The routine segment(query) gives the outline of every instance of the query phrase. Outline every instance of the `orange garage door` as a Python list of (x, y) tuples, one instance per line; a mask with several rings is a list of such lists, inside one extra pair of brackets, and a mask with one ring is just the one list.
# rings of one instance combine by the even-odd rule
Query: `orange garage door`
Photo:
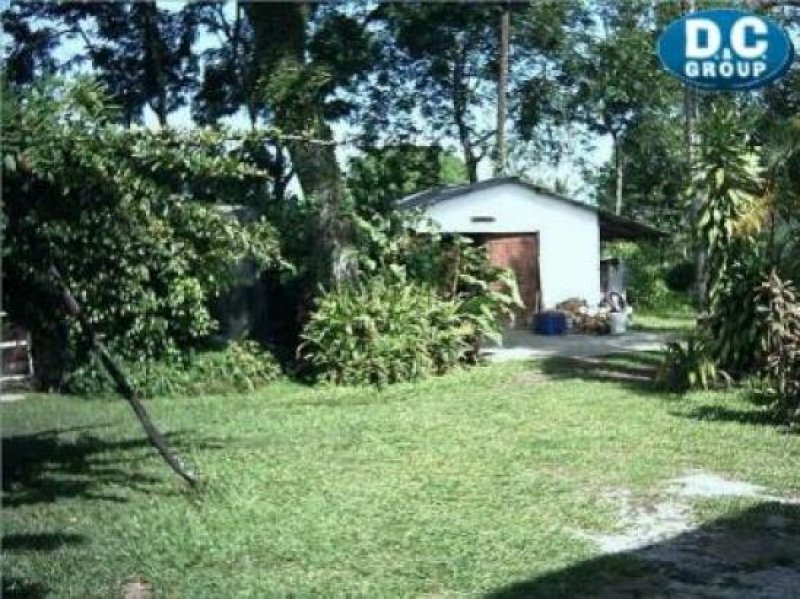
[(515, 321), (515, 327), (526, 327), (531, 323), (533, 316), (539, 309), (541, 293), (539, 271), (539, 252), (538, 233), (515, 233), (513, 234), (489, 234), (482, 236), (483, 242), (487, 249), (490, 260), (494, 264), (511, 269), (516, 275), (520, 293), (525, 305), (524, 309), (520, 310)]

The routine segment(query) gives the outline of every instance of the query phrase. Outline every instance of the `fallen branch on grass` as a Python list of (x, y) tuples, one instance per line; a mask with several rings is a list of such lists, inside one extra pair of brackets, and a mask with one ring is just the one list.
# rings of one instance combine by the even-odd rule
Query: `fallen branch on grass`
[(70, 316), (76, 319), (89, 339), (91, 347), (98, 355), (114, 382), (118, 393), (128, 402), (146, 433), (149, 441), (158, 451), (173, 471), (184, 479), (190, 486), (196, 486), (200, 480), (187, 466), (183, 460), (157, 428), (150, 418), (136, 391), (123, 370), (112, 357), (103, 343), (98, 337), (93, 327), (83, 312), (55, 266), (51, 266), (51, 275), (56, 282)]

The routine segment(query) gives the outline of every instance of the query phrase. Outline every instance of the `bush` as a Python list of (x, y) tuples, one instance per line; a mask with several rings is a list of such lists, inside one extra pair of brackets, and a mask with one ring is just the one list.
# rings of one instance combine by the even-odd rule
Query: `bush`
[(663, 278), (671, 291), (685, 294), (689, 294), (692, 290), (695, 283), (696, 274), (696, 270), (694, 262), (690, 260), (682, 260), (668, 267)]
[(641, 309), (654, 310), (668, 308), (676, 299), (667, 285), (665, 278), (667, 266), (662, 258), (660, 251), (654, 246), (644, 244), (640, 245), (632, 242), (613, 242), (607, 246), (606, 250), (609, 255), (622, 260), (627, 268), (628, 275), (627, 288), (630, 303)]
[(769, 392), (774, 398), (774, 403), (782, 418), (795, 425), (800, 425), (800, 304), (797, 300), (795, 291), (789, 282), (783, 282), (774, 271), (759, 289), (759, 311), (765, 316), (766, 326), (766, 333), (762, 341), (762, 347), (765, 357), (764, 365), (762, 371)]
[(300, 352), (316, 377), (339, 384), (384, 384), (418, 379), (434, 373), (443, 373), (457, 364), (468, 350), (465, 328), (458, 315), (456, 303), (441, 300), (430, 287), (405, 281), (402, 277), (373, 276), (338, 288), (322, 295), (304, 331)]
[(320, 298), (303, 335), (300, 354), (315, 376), (340, 384), (384, 384), (415, 379), (434, 373), (443, 373), (464, 359), (476, 361), (481, 340), (500, 336), (504, 317), (522, 304), (512, 272), (491, 265), (483, 248), (475, 247), (466, 237), (441, 235), (429, 224), (423, 227), (416, 216), (404, 214), (364, 218), (353, 214), (353, 248), (350, 255), (355, 271), (350, 281)]
[[(274, 357), (253, 341), (240, 341), (232, 343), (222, 350), (188, 353), (183, 358), (157, 361), (126, 362), (122, 364), (133, 386), (143, 398), (170, 397), (243, 391), (249, 391), (273, 381), (281, 375), (280, 367)], [(111, 395), (114, 391), (114, 384), (97, 358), (93, 356), (90, 362), (73, 372), (66, 383), (68, 392), (84, 395)]]
[(419, 216), (401, 213), (386, 217), (375, 215), (370, 219), (354, 216), (355, 243), (359, 249), (356, 257), (360, 276), (376, 276), (384, 273), (433, 289), (439, 298), (456, 304), (460, 325), (464, 325), (468, 341), (473, 347), (471, 357), (475, 358), (482, 339), (489, 338), (499, 342), (504, 320), (511, 317), (515, 309), (523, 306), (513, 272), (490, 263), (485, 247), (477, 246), (466, 236), (441, 234), (432, 222), (423, 222)]
[(758, 308), (759, 303), (758, 290), (765, 276), (765, 263), (757, 248), (745, 243), (731, 244), (729, 251), (731, 255), (728, 266), (718, 280), (711, 297), (709, 309), (710, 315), (706, 325), (711, 343), (710, 350), (718, 364), (733, 376), (739, 378), (757, 371), (763, 361), (762, 342), (766, 334), (766, 324), (764, 315)]
[(701, 333), (693, 332), (682, 341), (674, 341), (667, 344), (664, 358), (657, 375), (657, 381), (668, 389), (681, 392), (695, 388), (710, 389), (723, 382), (728, 382), (729, 378), (726, 373), (718, 368), (714, 360), (711, 356), (708, 339)]

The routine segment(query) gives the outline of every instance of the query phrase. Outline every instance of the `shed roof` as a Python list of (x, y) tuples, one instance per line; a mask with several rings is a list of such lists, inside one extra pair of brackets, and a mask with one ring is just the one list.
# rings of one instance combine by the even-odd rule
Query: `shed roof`
[(606, 241), (617, 239), (637, 240), (642, 239), (655, 239), (665, 236), (665, 233), (651, 226), (623, 217), (614, 214), (595, 206), (562, 195), (540, 186), (517, 177), (498, 177), (481, 181), (477, 183), (438, 187), (413, 194), (397, 201), (397, 205), (402, 209), (411, 209), (416, 208), (425, 209), (445, 201), (456, 199), (475, 191), (493, 188), (502, 185), (513, 184), (571, 205), (598, 214), (601, 240)]

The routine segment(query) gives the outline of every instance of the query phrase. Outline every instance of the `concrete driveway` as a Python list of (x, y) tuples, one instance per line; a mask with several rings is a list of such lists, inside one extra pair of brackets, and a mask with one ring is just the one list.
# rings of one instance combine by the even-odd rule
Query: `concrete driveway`
[(673, 339), (674, 335), (652, 332), (630, 331), (620, 336), (572, 334), (557, 336), (547, 336), (539, 335), (523, 330), (516, 330), (505, 333), (502, 347), (486, 345), (481, 353), (491, 361), (520, 360), (558, 356), (572, 358), (580, 358), (619, 353), (646, 351), (656, 351), (662, 349), (665, 343)]

